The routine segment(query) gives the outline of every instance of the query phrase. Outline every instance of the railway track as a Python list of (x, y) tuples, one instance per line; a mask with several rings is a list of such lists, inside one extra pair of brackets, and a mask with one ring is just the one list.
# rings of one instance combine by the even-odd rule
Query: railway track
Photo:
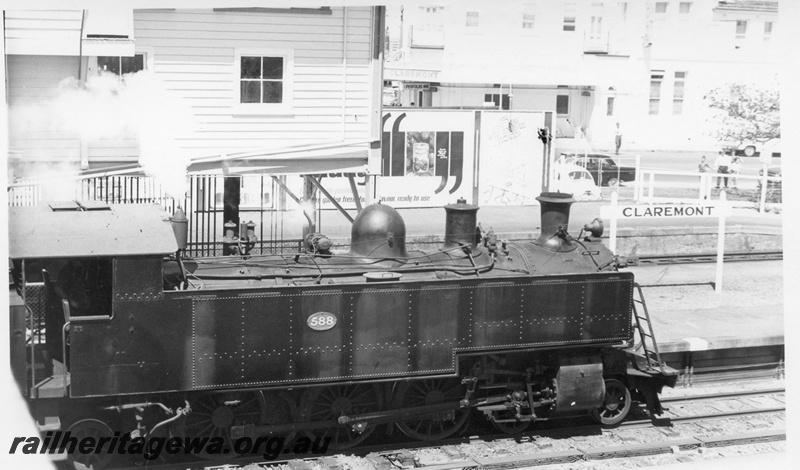
[[(675, 264), (706, 263), (712, 263), (717, 261), (716, 254), (698, 254), (694, 255), (649, 256), (641, 256), (637, 258), (630, 258), (628, 261), (629, 265), (634, 266), (660, 265)], [(783, 259), (783, 251), (777, 251), (775, 252), (735, 253), (726, 253), (723, 257), (723, 262), (744, 261), (758, 261), (779, 260)]]
[[(754, 416), (762, 414), (785, 412), (785, 388), (774, 388), (774, 389), (729, 393), (721, 393), (701, 395), (663, 398), (664, 415), (656, 420), (656, 424), (664, 422), (674, 423), (727, 418), (742, 416)], [(631, 420), (621, 424), (621, 427), (629, 427), (651, 425), (653, 421), (648, 420)]]
[[(547, 429), (536, 429), (513, 437), (506, 434), (481, 433), (480, 437), (473, 436), (449, 439), (433, 446), (425, 443), (393, 443), (391, 439), (378, 445), (362, 446), (352, 451), (354, 455), (312, 456), (292, 460), (268, 461), (254, 459), (239, 459), (235, 464), (208, 462), (183, 463), (179, 466), (151, 463), (148, 469), (239, 470), (342, 470), (348, 468), (362, 470), (392, 470), (416, 468), (432, 470), (468, 469), (473, 470), (508, 469), (611, 459), (686, 453), (704, 449), (786, 441), (785, 427), (775, 426), (765, 429), (738, 430), (727, 421), (745, 422), (760, 419), (764, 416), (780, 416), (785, 410), (785, 389), (780, 387), (766, 389), (663, 398), (665, 414), (656, 419), (632, 419), (613, 429), (603, 429), (596, 425), (575, 424), (569, 419), (564, 420), (564, 426)], [(644, 434), (650, 432), (654, 437), (640, 442)], [(697, 429), (721, 431), (717, 432), (698, 432)], [(141, 466), (123, 469), (132, 470)]]

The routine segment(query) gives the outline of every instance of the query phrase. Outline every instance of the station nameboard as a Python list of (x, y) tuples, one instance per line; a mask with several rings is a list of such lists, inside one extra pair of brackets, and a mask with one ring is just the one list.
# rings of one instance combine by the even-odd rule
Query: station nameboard
[(730, 215), (730, 206), (726, 205), (704, 204), (647, 204), (645, 205), (631, 205), (605, 206), (601, 208), (601, 216), (605, 218), (615, 217), (618, 219), (641, 218), (650, 218), (657, 219), (687, 217), (725, 217)]

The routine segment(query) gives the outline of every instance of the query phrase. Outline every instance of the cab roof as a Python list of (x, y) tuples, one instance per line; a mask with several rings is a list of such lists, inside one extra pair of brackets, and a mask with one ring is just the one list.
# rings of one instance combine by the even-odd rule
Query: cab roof
[(11, 259), (37, 258), (98, 257), (160, 255), (175, 252), (178, 248), (169, 219), (170, 215), (159, 206), (147, 204), (117, 205), (84, 201), (76, 202), (54, 203), (21, 207), (9, 207), (9, 255)]

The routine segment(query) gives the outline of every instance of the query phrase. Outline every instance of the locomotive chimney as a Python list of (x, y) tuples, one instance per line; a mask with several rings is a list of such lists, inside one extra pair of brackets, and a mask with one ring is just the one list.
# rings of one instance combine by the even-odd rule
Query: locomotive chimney
[(541, 208), (541, 234), (534, 242), (535, 244), (554, 251), (571, 251), (575, 249), (575, 245), (570, 243), (565, 237), (568, 229), (569, 215), (571, 204), (575, 202), (571, 194), (556, 192), (546, 192), (535, 198), (540, 202)]
[(446, 211), (446, 220), (444, 244), (443, 250), (449, 250), (464, 245), (469, 246), (474, 254), (477, 250), (476, 236), (477, 222), (477, 212), (479, 207), (467, 203), (465, 199), (459, 198), (456, 204), (451, 204), (444, 207)]

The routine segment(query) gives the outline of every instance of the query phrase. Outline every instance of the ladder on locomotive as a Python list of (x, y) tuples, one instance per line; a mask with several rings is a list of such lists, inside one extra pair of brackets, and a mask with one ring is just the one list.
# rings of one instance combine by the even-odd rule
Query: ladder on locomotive
[[(635, 291), (633, 298), (633, 314), (640, 337), (641, 342), (636, 349), (642, 348), (644, 352), (644, 357), (647, 363), (646, 367), (651, 370), (656, 369), (665, 374), (664, 364), (661, 359), (649, 314), (641, 287), (638, 283), (634, 283)], [(640, 315), (637, 303), (641, 306), (642, 315)]]

